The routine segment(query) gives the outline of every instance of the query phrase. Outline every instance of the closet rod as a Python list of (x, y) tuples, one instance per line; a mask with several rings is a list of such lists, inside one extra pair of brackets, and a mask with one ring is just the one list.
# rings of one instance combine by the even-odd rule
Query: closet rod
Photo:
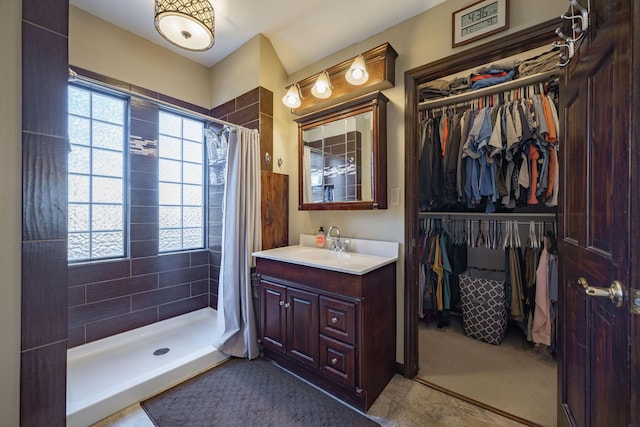
[(494, 213), (490, 214), (474, 212), (420, 212), (419, 215), (422, 218), (427, 218), (466, 219), (477, 219), (490, 221), (495, 220), (505, 219), (507, 220), (517, 218), (555, 218), (557, 213), (543, 213), (539, 212), (533, 213)]
[(418, 104), (418, 110), (421, 111), (460, 103), (485, 96), (508, 91), (514, 89), (541, 82), (559, 75), (559, 69), (550, 71), (516, 79), (511, 81), (480, 89), (446, 97), (434, 100), (425, 101)]
[(171, 109), (179, 111), (189, 115), (194, 118), (197, 118), (213, 122), (236, 129), (240, 127), (239, 125), (196, 112), (183, 107), (136, 92), (130, 90), (81, 75), (69, 68), (69, 81), (79, 80), (87, 83), (112, 90), (116, 92), (128, 95), (132, 97), (143, 99), (152, 103), (167, 107)]

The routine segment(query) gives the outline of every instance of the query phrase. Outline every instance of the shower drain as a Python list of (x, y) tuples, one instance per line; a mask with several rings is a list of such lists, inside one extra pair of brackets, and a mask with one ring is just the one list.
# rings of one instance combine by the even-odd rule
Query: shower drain
[(168, 348), (159, 348), (152, 353), (156, 356), (158, 356), (163, 355), (169, 352), (171, 350)]

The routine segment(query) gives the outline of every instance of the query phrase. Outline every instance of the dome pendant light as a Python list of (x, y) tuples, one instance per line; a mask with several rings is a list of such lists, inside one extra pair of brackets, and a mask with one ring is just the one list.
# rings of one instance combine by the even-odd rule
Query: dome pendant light
[(191, 1), (187, 0), (155, 0), (155, 26), (160, 35), (172, 44), (185, 49), (195, 51), (204, 51), (210, 49), (213, 45), (215, 40), (214, 31), (215, 18), (213, 8), (208, 0)]
[(329, 75), (326, 71), (323, 71), (318, 77), (314, 85), (311, 90), (312, 95), (317, 98), (324, 99), (329, 98), (332, 93), (332, 87)]
[(291, 109), (301, 107), (301, 101), (302, 97), (300, 87), (297, 83), (290, 86), (287, 92), (282, 99), (283, 104)]
[(345, 77), (348, 82), (353, 85), (361, 85), (367, 82), (369, 75), (366, 68), (366, 64), (363, 56), (359, 54), (359, 56), (355, 58), (350, 68), (346, 73)]

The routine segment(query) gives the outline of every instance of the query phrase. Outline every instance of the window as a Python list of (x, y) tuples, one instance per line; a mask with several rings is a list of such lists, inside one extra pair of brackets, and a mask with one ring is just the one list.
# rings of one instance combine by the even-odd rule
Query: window
[(124, 154), (126, 131), (127, 100), (79, 86), (69, 86), (68, 97), (70, 153), (68, 159), (68, 261), (85, 261), (125, 256), (125, 200), (124, 181), (125, 159)]
[(204, 248), (204, 237), (204, 149), (203, 138), (204, 122), (161, 110), (159, 118), (159, 252)]

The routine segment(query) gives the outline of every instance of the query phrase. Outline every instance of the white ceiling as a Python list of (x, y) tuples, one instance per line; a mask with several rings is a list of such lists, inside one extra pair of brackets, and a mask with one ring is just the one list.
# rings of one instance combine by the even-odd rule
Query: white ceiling
[(191, 52), (176, 47), (165, 41), (156, 31), (154, 25), (154, 0), (70, 0), (70, 4), (77, 7), (166, 48), (209, 67), (226, 57), (256, 35), (262, 33), (270, 40), (286, 71), (290, 74), (326, 56), (367, 38), (441, 3), (446, 0), (211, 0), (215, 13), (215, 45), (207, 52)]

